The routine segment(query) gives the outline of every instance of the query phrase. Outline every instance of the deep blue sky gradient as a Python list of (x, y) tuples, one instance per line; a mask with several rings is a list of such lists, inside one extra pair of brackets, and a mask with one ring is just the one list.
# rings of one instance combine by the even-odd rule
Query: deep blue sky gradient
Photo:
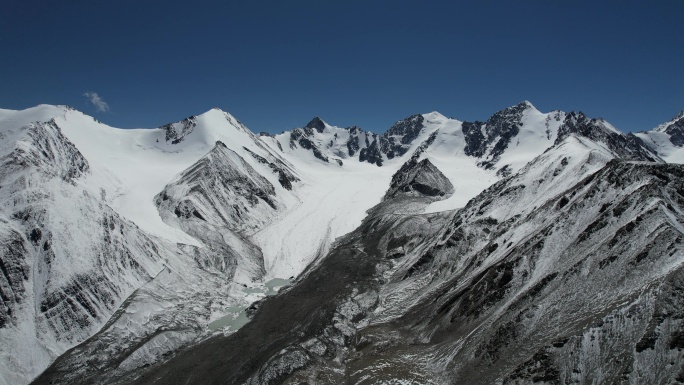
[[(154, 127), (205, 111), (216, 106), (232, 113), (254, 131), (278, 132), (303, 125), (316, 114), (333, 125), (356, 126), (382, 133), (395, 121), (412, 114), (436, 111), (463, 120), (484, 120), (494, 112), (527, 99), (541, 110), (580, 110), (593, 117), (603, 117), (624, 131), (648, 130), (684, 109), (684, 0), (654, 1), (572, 1), (568, 0), (474, 1), (297, 1), (207, 1), (87, 0), (53, 1), (2, 0), (0, 16), (0, 108), (23, 109), (40, 103), (68, 104), (116, 127)], [(98, 112), (82, 94), (87, 91), (96, 92), (110, 105), (110, 112)]]

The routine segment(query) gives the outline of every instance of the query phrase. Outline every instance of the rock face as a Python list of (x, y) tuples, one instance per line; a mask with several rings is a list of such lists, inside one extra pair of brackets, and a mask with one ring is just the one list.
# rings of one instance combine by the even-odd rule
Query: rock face
[(322, 151), (312, 142), (311, 138), (314, 132), (314, 129), (310, 127), (306, 127), (301, 129), (297, 128), (292, 131), (290, 135), (290, 147), (295, 149), (297, 145), (304, 149), (312, 151), (315, 157), (327, 163), (329, 161), (328, 157), (324, 155)]
[(669, 135), (669, 139), (672, 144), (677, 147), (681, 147), (684, 146), (684, 111), (681, 112), (674, 118), (669, 122), (663, 125), (656, 130), (663, 133)]
[(582, 113), (571, 112), (566, 117), (560, 128), (556, 142), (560, 142), (568, 136), (574, 134), (588, 138), (594, 141), (605, 145), (620, 157), (624, 159), (628, 159), (652, 161), (657, 161), (661, 160), (657, 155), (650, 151), (643, 141), (631, 133), (626, 135), (614, 129), (609, 128), (607, 123), (599, 119), (590, 119)]
[(403, 165), (400, 169), (393, 177), (390, 187), (384, 198), (389, 199), (401, 196), (443, 197), (454, 192), (453, 185), (427, 158), (419, 162), (415, 158), (411, 158), (408, 162)]
[[(33, 123), (10, 132), (14, 136), (1, 159), (0, 181), (2, 212), (0, 216), (0, 288), (3, 305), (0, 309), (0, 341), (3, 346), (12, 346), (16, 355), (14, 366), (3, 360), (0, 382), (20, 383), (45, 366), (66, 348), (85, 339), (104, 325), (118, 307), (133, 291), (161, 269), (165, 251), (152, 239), (81, 186), (80, 182), (89, 172), (89, 164), (70, 141), (65, 138), (55, 121)], [(18, 360), (32, 358), (28, 365)]]
[(241, 157), (221, 142), (217, 142), (213, 150), (181, 174), (177, 180), (169, 184), (155, 199), (161, 211), (173, 212), (179, 223), (192, 219), (222, 225), (236, 232), (246, 232), (256, 230), (268, 220), (278, 208), (273, 185), (258, 173)]
[(209, 246), (210, 250), (193, 254), (198, 264), (204, 268), (220, 271), (226, 279), (230, 279), (235, 275), (235, 270), (239, 265), (249, 275), (251, 280), (259, 279), (265, 274), (262, 254), (258, 247), (247, 239), (248, 235), (258, 230), (283, 207), (276, 196), (273, 185), (250, 166), (243, 158), (219, 141), (212, 150), (184, 172), (155, 197), (155, 202), (164, 221), (181, 229)]
[[(512, 139), (519, 133), (519, 129), (523, 126), (522, 119), (523, 113), (528, 109), (533, 107), (527, 102), (523, 102), (515, 106), (510, 107), (496, 113), (483, 124), (479, 122), (465, 123), (464, 132), (467, 145), (465, 150), (467, 154), (479, 158), (486, 158), (480, 162), (481, 166), (486, 169), (493, 167), (508, 146)], [(484, 128), (485, 134), (481, 133)]]
[[(2, 273), (0, 277), (0, 296), (3, 302), (0, 311), (0, 328), (6, 327), (6, 325), (10, 324), (17, 325), (16, 313), (20, 305), (24, 302), (26, 295), (26, 286), (29, 276), (29, 267), (24, 258), (27, 251), (23, 238), (20, 233), (10, 227), (7, 222), (3, 222), (0, 228), (0, 251), (3, 257), (0, 263), (0, 269)], [(42, 235), (39, 229), (35, 230), (33, 238), (39, 241)]]
[(325, 122), (323, 122), (321, 118), (317, 117), (315, 117), (304, 127), (306, 128), (313, 129), (317, 131), (319, 133), (323, 133), (324, 130), (326, 126)]
[(242, 148), (247, 152), (260, 163), (267, 165), (272, 171), (274, 173), (278, 175), (278, 181), (282, 187), (288, 190), (292, 190), (293, 186), (292, 183), (300, 181), (290, 170), (282, 161), (278, 159), (274, 159), (270, 160), (253, 152), (245, 147)]

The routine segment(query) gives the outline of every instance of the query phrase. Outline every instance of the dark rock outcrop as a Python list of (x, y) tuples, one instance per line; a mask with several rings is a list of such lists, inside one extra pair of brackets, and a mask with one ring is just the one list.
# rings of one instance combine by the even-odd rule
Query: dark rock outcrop
[(314, 117), (305, 127), (305, 128), (314, 129), (319, 133), (323, 132), (325, 128), (325, 123), (318, 117)]
[(245, 147), (242, 148), (246, 151), (259, 162), (263, 164), (267, 164), (274, 173), (278, 175), (278, 180), (282, 187), (288, 190), (292, 190), (292, 183), (299, 181), (299, 177), (298, 179), (283, 162), (278, 159), (271, 161), (257, 154), (250, 150)]
[(189, 134), (193, 132), (197, 124), (197, 117), (191, 116), (177, 123), (173, 123), (165, 125), (159, 128), (165, 131), (165, 140), (173, 144), (177, 144), (183, 141)]
[(658, 156), (651, 152), (641, 139), (630, 133), (625, 135), (611, 130), (604, 125), (602, 120), (589, 118), (581, 112), (571, 112), (566, 115), (565, 120), (559, 129), (556, 144), (573, 134), (588, 138), (596, 142), (603, 143), (620, 158), (628, 160), (663, 161)]
[(296, 128), (291, 132), (290, 137), (290, 147), (294, 148), (298, 145), (303, 148), (312, 151), (315, 157), (325, 162), (329, 162), (328, 157), (324, 155), (322, 151), (318, 148), (312, 140), (314, 136), (314, 129), (310, 127), (303, 128)]
[(443, 197), (452, 193), (454, 189), (450, 181), (427, 159), (418, 162), (416, 158), (411, 158), (394, 174), (389, 189), (383, 199), (385, 200), (405, 196)]

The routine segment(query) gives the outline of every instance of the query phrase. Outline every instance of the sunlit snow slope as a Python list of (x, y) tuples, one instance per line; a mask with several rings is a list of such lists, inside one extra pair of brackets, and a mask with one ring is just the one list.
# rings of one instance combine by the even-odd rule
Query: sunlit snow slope
[(645, 131), (635, 134), (640, 138), (661, 157), (668, 162), (673, 163), (684, 163), (684, 110), (671, 120), (649, 131)]
[[(107, 331), (89, 341), (93, 352), (104, 337), (116, 340), (117, 330), (125, 330), (126, 308), (142, 309), (147, 323), (136, 330), (128, 329), (130, 340), (116, 341), (117, 354), (136, 349), (148, 362), (196, 338), (205, 324), (218, 317), (226, 297), (230, 304), (243, 301), (241, 287), (274, 278), (296, 277), (330, 250), (335, 240), (359, 227), (368, 211), (382, 201), (394, 175), (405, 165), (427, 160), (453, 185), (453, 194), (426, 207), (428, 213), (459, 209), (494, 183), (518, 172), (553, 145), (569, 147), (576, 135), (581, 146), (626, 159), (674, 159), (677, 151), (665, 149), (657, 137), (667, 135), (669, 146), (680, 149), (677, 119), (653, 133), (639, 136), (652, 147), (643, 149), (641, 138), (622, 134), (605, 121), (589, 118), (580, 113), (540, 112), (528, 101), (495, 113), (485, 122), (464, 122), (433, 112), (400, 119), (382, 135), (356, 127), (340, 128), (315, 118), (308, 125), (274, 136), (256, 136), (229, 113), (216, 109), (159, 128), (118, 130), (69, 107), (43, 105), (22, 111), (0, 110), (0, 154), (7, 169), (0, 173), (3, 189), (0, 237), (9, 251), (3, 257), (7, 272), (3, 290), (14, 296), (3, 314), (9, 320), (0, 337), (4, 344), (27, 346), (20, 358), (0, 347), (0, 379), (22, 383), (32, 378), (63, 352), (91, 337), (107, 323)], [(161, 325), (181, 319), (195, 328), (164, 337), (166, 342), (150, 347), (147, 342)], [(127, 365), (134, 367), (144, 361), (128, 357)], [(108, 322), (118, 308), (120, 316)], [(200, 320), (188, 320), (195, 313)], [(152, 288), (164, 293), (161, 297)]]

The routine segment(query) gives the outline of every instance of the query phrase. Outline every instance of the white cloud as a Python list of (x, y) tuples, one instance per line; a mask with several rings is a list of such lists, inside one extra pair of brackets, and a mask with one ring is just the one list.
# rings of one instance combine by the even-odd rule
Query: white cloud
[(102, 112), (108, 112), (109, 110), (109, 105), (95, 92), (86, 92), (82, 95), (86, 97), (87, 97), (92, 104), (96, 107), (97, 111)]

